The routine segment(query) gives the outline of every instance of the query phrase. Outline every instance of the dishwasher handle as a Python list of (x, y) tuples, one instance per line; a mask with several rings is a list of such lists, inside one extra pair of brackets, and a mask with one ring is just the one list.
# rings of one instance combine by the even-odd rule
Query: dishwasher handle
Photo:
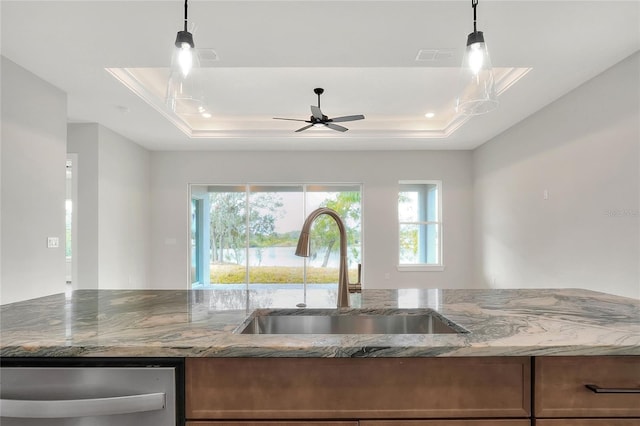
[(0, 417), (25, 418), (67, 418), (137, 413), (165, 409), (166, 399), (165, 393), (150, 393), (146, 394), (102, 398), (63, 400), (24, 400), (0, 399)]

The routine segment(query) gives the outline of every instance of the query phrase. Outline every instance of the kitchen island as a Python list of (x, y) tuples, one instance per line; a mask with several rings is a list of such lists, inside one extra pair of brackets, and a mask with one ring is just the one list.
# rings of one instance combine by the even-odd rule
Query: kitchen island
[(434, 310), (470, 332), (465, 334), (349, 335), (246, 335), (233, 333), (255, 309), (292, 308), (305, 297), (308, 307), (331, 308), (335, 302), (335, 290), (314, 290), (311, 285), (305, 296), (301, 290), (82, 290), (67, 295), (61, 294), (0, 306), (1, 335), (0, 356), (5, 357), (355, 357), (442, 357), (576, 355), (640, 355), (640, 301), (587, 290), (571, 289), (482, 290), (452, 289), (443, 290), (431, 289), (368, 290), (351, 295), (352, 307), (378, 309), (426, 308)]
[(335, 301), (335, 291), (310, 288), (305, 294), (298, 290), (130, 290), (77, 291), (68, 296), (54, 295), (0, 307), (2, 330), (0, 354), (5, 364), (22, 367), (34, 364), (101, 366), (134, 363), (156, 368), (162, 359), (177, 365), (176, 424), (191, 426), (272, 426), (278, 425), (403, 426), (636, 426), (640, 424), (640, 301), (579, 289), (533, 290), (367, 290), (351, 297), (352, 307), (382, 313), (397, 310), (429, 310), (445, 317), (467, 332), (440, 334), (322, 334), (270, 335), (237, 333), (256, 310), (293, 309), (303, 299), (309, 308), (331, 308)]

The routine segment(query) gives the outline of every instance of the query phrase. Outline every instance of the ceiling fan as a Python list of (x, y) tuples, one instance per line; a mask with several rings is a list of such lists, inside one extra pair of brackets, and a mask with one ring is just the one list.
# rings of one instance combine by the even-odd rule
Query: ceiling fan
[(312, 114), (308, 120), (285, 118), (279, 118), (275, 117), (273, 119), (305, 122), (309, 124), (295, 131), (296, 132), (300, 132), (308, 129), (314, 126), (321, 126), (323, 125), (337, 131), (344, 132), (348, 130), (347, 128), (333, 123), (352, 121), (364, 119), (364, 115), (354, 115), (331, 118), (323, 114), (320, 108), (320, 97), (324, 92), (324, 88), (315, 88), (314, 92), (318, 97), (318, 106), (311, 105), (311, 110)]

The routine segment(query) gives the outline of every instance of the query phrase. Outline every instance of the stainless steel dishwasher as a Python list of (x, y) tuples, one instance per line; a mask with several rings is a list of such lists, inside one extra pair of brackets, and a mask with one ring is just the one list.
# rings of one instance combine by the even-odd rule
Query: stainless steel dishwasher
[(177, 407), (176, 366), (29, 366), (7, 367), (4, 362), (0, 372), (0, 425), (5, 426), (113, 426), (172, 426), (181, 423)]

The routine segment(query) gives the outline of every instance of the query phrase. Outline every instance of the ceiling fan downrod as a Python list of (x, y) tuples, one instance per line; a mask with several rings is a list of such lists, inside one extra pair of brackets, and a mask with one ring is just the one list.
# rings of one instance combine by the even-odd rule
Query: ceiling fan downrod
[(314, 91), (315, 94), (317, 94), (318, 100), (318, 108), (320, 108), (320, 94), (321, 96), (324, 92), (324, 89), (322, 88), (315, 88)]

